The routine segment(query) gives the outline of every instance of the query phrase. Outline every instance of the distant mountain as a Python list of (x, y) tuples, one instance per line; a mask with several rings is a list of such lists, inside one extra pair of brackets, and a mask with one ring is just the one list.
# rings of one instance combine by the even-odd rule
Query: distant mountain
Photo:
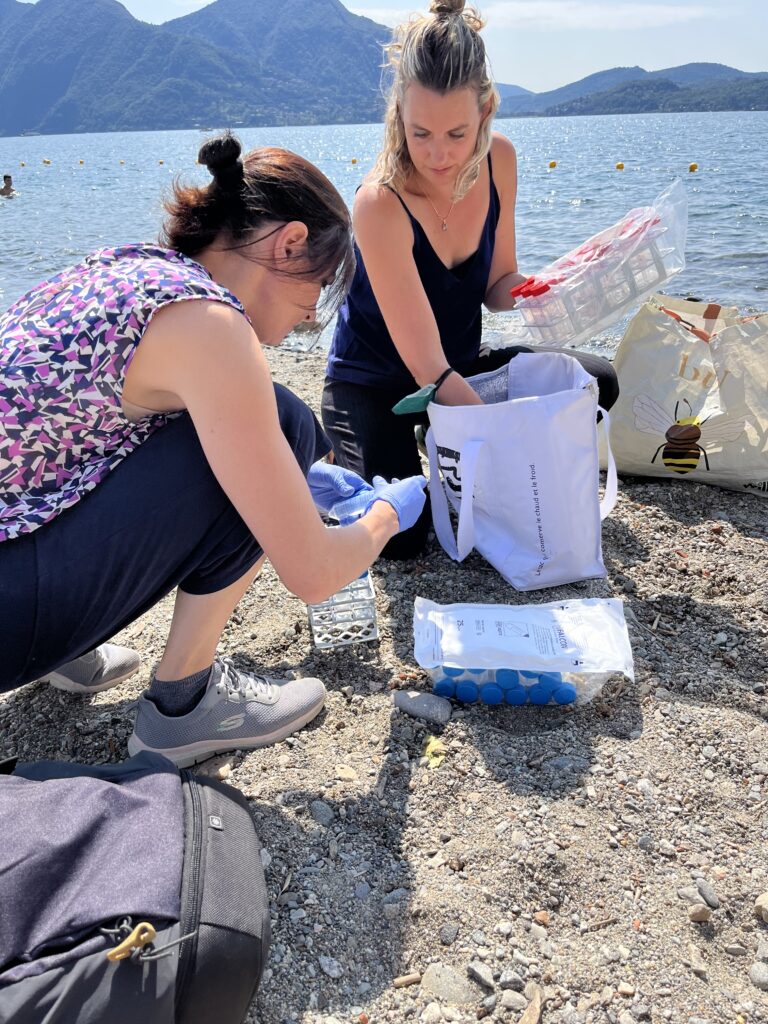
[(134, 19), (117, 0), (41, 0), (33, 5), (11, 0), (0, 0), (0, 134), (183, 128), (205, 125), (365, 122), (379, 119), (383, 106), (380, 88), (381, 43), (389, 37), (389, 29), (350, 13), (338, 0), (284, 0), (278, 6), (269, 0), (218, 0), (199, 12), (156, 27)]
[(711, 84), (682, 88), (672, 80), (661, 78), (626, 83), (609, 90), (549, 108), (545, 113), (550, 116), (593, 114), (619, 114), (649, 112), (666, 112), (730, 110), (768, 110), (768, 73), (754, 78), (740, 78), (733, 81), (717, 81)]
[(641, 67), (616, 68), (594, 74), (557, 90), (503, 99), (499, 116), (560, 116), (584, 114), (631, 113), (660, 111), (768, 109), (764, 80), (768, 74), (745, 72), (717, 63), (694, 63), (649, 73)]
[[(381, 119), (383, 108), (381, 85), (382, 43), (390, 39), (390, 29), (350, 12), (339, 0), (216, 0), (199, 11), (157, 26), (138, 21), (116, 0), (41, 0), (34, 4), (0, 0), (0, 134), (86, 132), (221, 126), (369, 122)], [(517, 85), (499, 83), (502, 116), (550, 115), (650, 110), (767, 109), (765, 75), (745, 73), (723, 65), (698, 63), (650, 73), (639, 67), (605, 70), (556, 90), (536, 94)]]
[(531, 91), (517, 85), (499, 83), (495, 83), (502, 101), (509, 97), (526, 96), (534, 95)]

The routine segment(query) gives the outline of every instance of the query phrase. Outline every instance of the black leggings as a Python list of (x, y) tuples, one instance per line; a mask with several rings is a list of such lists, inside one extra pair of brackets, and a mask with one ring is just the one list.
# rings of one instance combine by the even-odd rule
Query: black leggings
[[(416, 388), (382, 388), (336, 380), (326, 379), (322, 400), (322, 417), (324, 428), (331, 441), (338, 464), (355, 471), (369, 482), (375, 474), (389, 479), (421, 474), (422, 468), (414, 432), (415, 424), (428, 424), (427, 413), (396, 415), (391, 411), (396, 402)], [(402, 559), (417, 557), (424, 550), (431, 521), (431, 512), (428, 501), (416, 525), (389, 541), (382, 554), (383, 558)], [(574, 356), (588, 372), (597, 379), (599, 390), (599, 404), (608, 411), (615, 402), (619, 392), (617, 376), (611, 364), (603, 357), (568, 350), (566, 354)], [(488, 352), (478, 357), (464, 376), (471, 376), (500, 368), (518, 353), (534, 351), (521, 345)]]

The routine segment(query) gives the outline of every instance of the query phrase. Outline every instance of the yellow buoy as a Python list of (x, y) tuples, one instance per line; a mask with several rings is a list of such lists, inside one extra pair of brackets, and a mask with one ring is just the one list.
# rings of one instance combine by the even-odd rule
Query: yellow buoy
[(158, 161), (159, 165), (163, 165), (164, 163), (164, 161), (162, 160), (160, 160)]
[(21, 161), (23, 162), (20, 162), (20, 167), (22, 167), (22, 168), (26, 166), (25, 162)]
[(50, 159), (46, 159), (44, 158), (42, 162), (43, 162), (44, 165), (50, 165), (51, 163)]
[(356, 164), (357, 162), (357, 158), (352, 158), (351, 161), (352, 164)]
[(615, 166), (615, 169), (621, 171), (622, 169), (623, 171), (625, 166), (623, 162), (617, 162)]
[(693, 172), (697, 171), (698, 167), (698, 164), (694, 162), (689, 165), (689, 172), (693, 173)]
[(125, 161), (123, 160), (121, 160), (119, 161), (120, 165), (124, 165), (125, 163)]
[(551, 160), (548, 165), (550, 169), (553, 169), (557, 167), (557, 161), (553, 160)]
[(84, 165), (84, 160), (80, 159), (82, 160), (79, 160), (79, 163), (81, 166)]

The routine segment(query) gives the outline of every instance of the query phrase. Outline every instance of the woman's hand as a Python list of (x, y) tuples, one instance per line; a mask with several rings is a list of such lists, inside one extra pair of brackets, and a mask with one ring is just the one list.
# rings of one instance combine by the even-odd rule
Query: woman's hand
[(373, 494), (373, 487), (355, 472), (321, 460), (315, 463), (310, 468), (306, 478), (315, 505), (321, 512), (328, 513), (338, 503), (364, 491), (369, 491)]
[(428, 483), (426, 477), (419, 475), (399, 480), (395, 477), (389, 484), (382, 476), (374, 476), (373, 481), (373, 495), (368, 506), (368, 510), (377, 502), (381, 501), (386, 502), (394, 509), (397, 514), (400, 533), (414, 525), (420, 516), (425, 504), (426, 496), (424, 489)]

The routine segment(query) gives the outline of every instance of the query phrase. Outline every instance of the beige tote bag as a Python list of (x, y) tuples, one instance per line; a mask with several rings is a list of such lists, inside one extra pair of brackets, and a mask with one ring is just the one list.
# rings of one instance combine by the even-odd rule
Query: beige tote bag
[(633, 317), (622, 340), (614, 362), (620, 385), (620, 397), (611, 412), (611, 444), (619, 472), (711, 484), (768, 497), (768, 315), (741, 318), (733, 308), (655, 295)]

